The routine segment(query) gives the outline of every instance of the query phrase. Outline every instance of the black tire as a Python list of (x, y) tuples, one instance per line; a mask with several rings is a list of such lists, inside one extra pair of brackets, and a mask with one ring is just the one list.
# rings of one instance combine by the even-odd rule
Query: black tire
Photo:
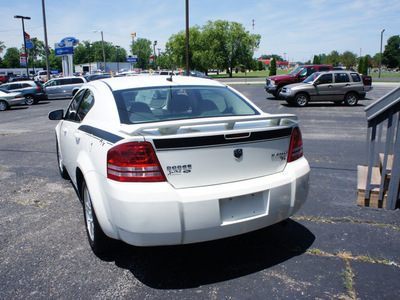
[(83, 206), (85, 225), (86, 230), (89, 244), (93, 252), (97, 255), (103, 255), (109, 252), (112, 241), (110, 238), (105, 235), (98, 222), (92, 203), (91, 199), (90, 194), (85, 181), (83, 181), (81, 191), (81, 195)]
[(280, 87), (276, 90), (275, 95), (276, 100), (277, 99), (281, 99), (281, 96), (280, 98), (279, 94), (281, 91), (283, 87)]
[(58, 143), (56, 138), (56, 142), (57, 160), (59, 172), (62, 178), (68, 180), (66, 179), (70, 179), (69, 175), (63, 163), (62, 158), (60, 154), (60, 151)]
[(34, 97), (31, 95), (26, 95), (25, 98), (25, 104), (30, 106), (31, 105), (35, 104), (36, 103)]
[(1, 99), (0, 104), (0, 111), (4, 111), (8, 109), (9, 107), (7, 102), (6, 101), (2, 101)]
[(300, 93), (296, 95), (294, 99), (294, 104), (295, 102), (296, 106), (303, 107), (307, 106), (309, 101), (309, 96), (305, 93)]
[(344, 101), (347, 106), (353, 106), (357, 105), (358, 101), (358, 94), (350, 92), (351, 93), (346, 94)]

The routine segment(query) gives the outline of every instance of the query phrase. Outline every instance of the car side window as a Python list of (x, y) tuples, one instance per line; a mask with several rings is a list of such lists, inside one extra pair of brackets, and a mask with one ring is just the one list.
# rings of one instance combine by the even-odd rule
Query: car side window
[(22, 86), (22, 88), (29, 88), (32, 86), (27, 83), (23, 83)]
[(320, 76), (316, 83), (319, 84), (329, 84), (333, 82), (332, 75), (333, 74), (324, 74)]
[(309, 67), (311, 68), (307, 68), (307, 76), (311, 75), (311, 74), (315, 73), (315, 67)]
[(11, 84), (9, 88), (9, 90), (13, 90), (21, 88), (21, 84), (15, 83), (16, 84)]
[(335, 73), (335, 82), (337, 83), (350, 82), (350, 80), (348, 74), (344, 73)]
[(66, 120), (72, 121), (76, 121), (77, 112), (80, 101), (85, 91), (86, 90), (81, 90), (75, 95), (71, 102), (66, 114), (64, 118)]
[(92, 91), (88, 90), (86, 90), (86, 92), (83, 96), (78, 109), (76, 121), (80, 122), (84, 119), (86, 115), (92, 107), (94, 103), (94, 97)]
[(351, 73), (351, 76), (353, 80), (353, 82), (361, 82), (361, 79), (359, 74), (355, 73)]
[(319, 71), (329, 71), (330, 69), (330, 67), (319, 67)]
[(74, 84), (79, 84), (83, 83), (83, 79), (78, 77), (79, 78), (71, 78), (71, 83)]

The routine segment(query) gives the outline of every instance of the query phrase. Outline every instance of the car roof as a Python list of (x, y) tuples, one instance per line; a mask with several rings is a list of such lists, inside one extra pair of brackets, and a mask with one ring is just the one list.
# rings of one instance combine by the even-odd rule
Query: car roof
[[(156, 87), (160, 87), (181, 86), (179, 85), (188, 86), (215, 86), (224, 87), (227, 86), (217, 81), (212, 81), (208, 79), (196, 77), (182, 76), (158, 75), (160, 76), (137, 76), (121, 77), (106, 79), (102, 79), (90, 82), (90, 84), (94, 86), (103, 84), (107, 84), (113, 91), (117, 90), (121, 90), (131, 88)], [(172, 78), (172, 81), (169, 80)]]

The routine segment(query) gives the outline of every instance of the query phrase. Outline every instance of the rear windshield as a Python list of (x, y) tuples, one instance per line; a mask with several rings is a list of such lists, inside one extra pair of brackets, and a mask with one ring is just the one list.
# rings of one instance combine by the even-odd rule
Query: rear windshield
[(235, 116), (240, 116), (255, 115), (260, 114), (248, 102), (227, 87), (208, 87), (204, 86), (190, 87), (181, 87), (169, 87), (130, 89), (114, 91), (114, 95), (117, 105), (121, 122), (124, 124), (132, 124), (163, 121), (210, 117)]

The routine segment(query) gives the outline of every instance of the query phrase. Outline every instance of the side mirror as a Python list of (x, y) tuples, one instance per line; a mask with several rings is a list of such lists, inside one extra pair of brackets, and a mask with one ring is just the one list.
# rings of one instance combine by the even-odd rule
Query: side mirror
[(51, 120), (59, 120), (63, 119), (64, 113), (63, 109), (58, 109), (60, 110), (56, 110), (49, 113), (48, 118)]

